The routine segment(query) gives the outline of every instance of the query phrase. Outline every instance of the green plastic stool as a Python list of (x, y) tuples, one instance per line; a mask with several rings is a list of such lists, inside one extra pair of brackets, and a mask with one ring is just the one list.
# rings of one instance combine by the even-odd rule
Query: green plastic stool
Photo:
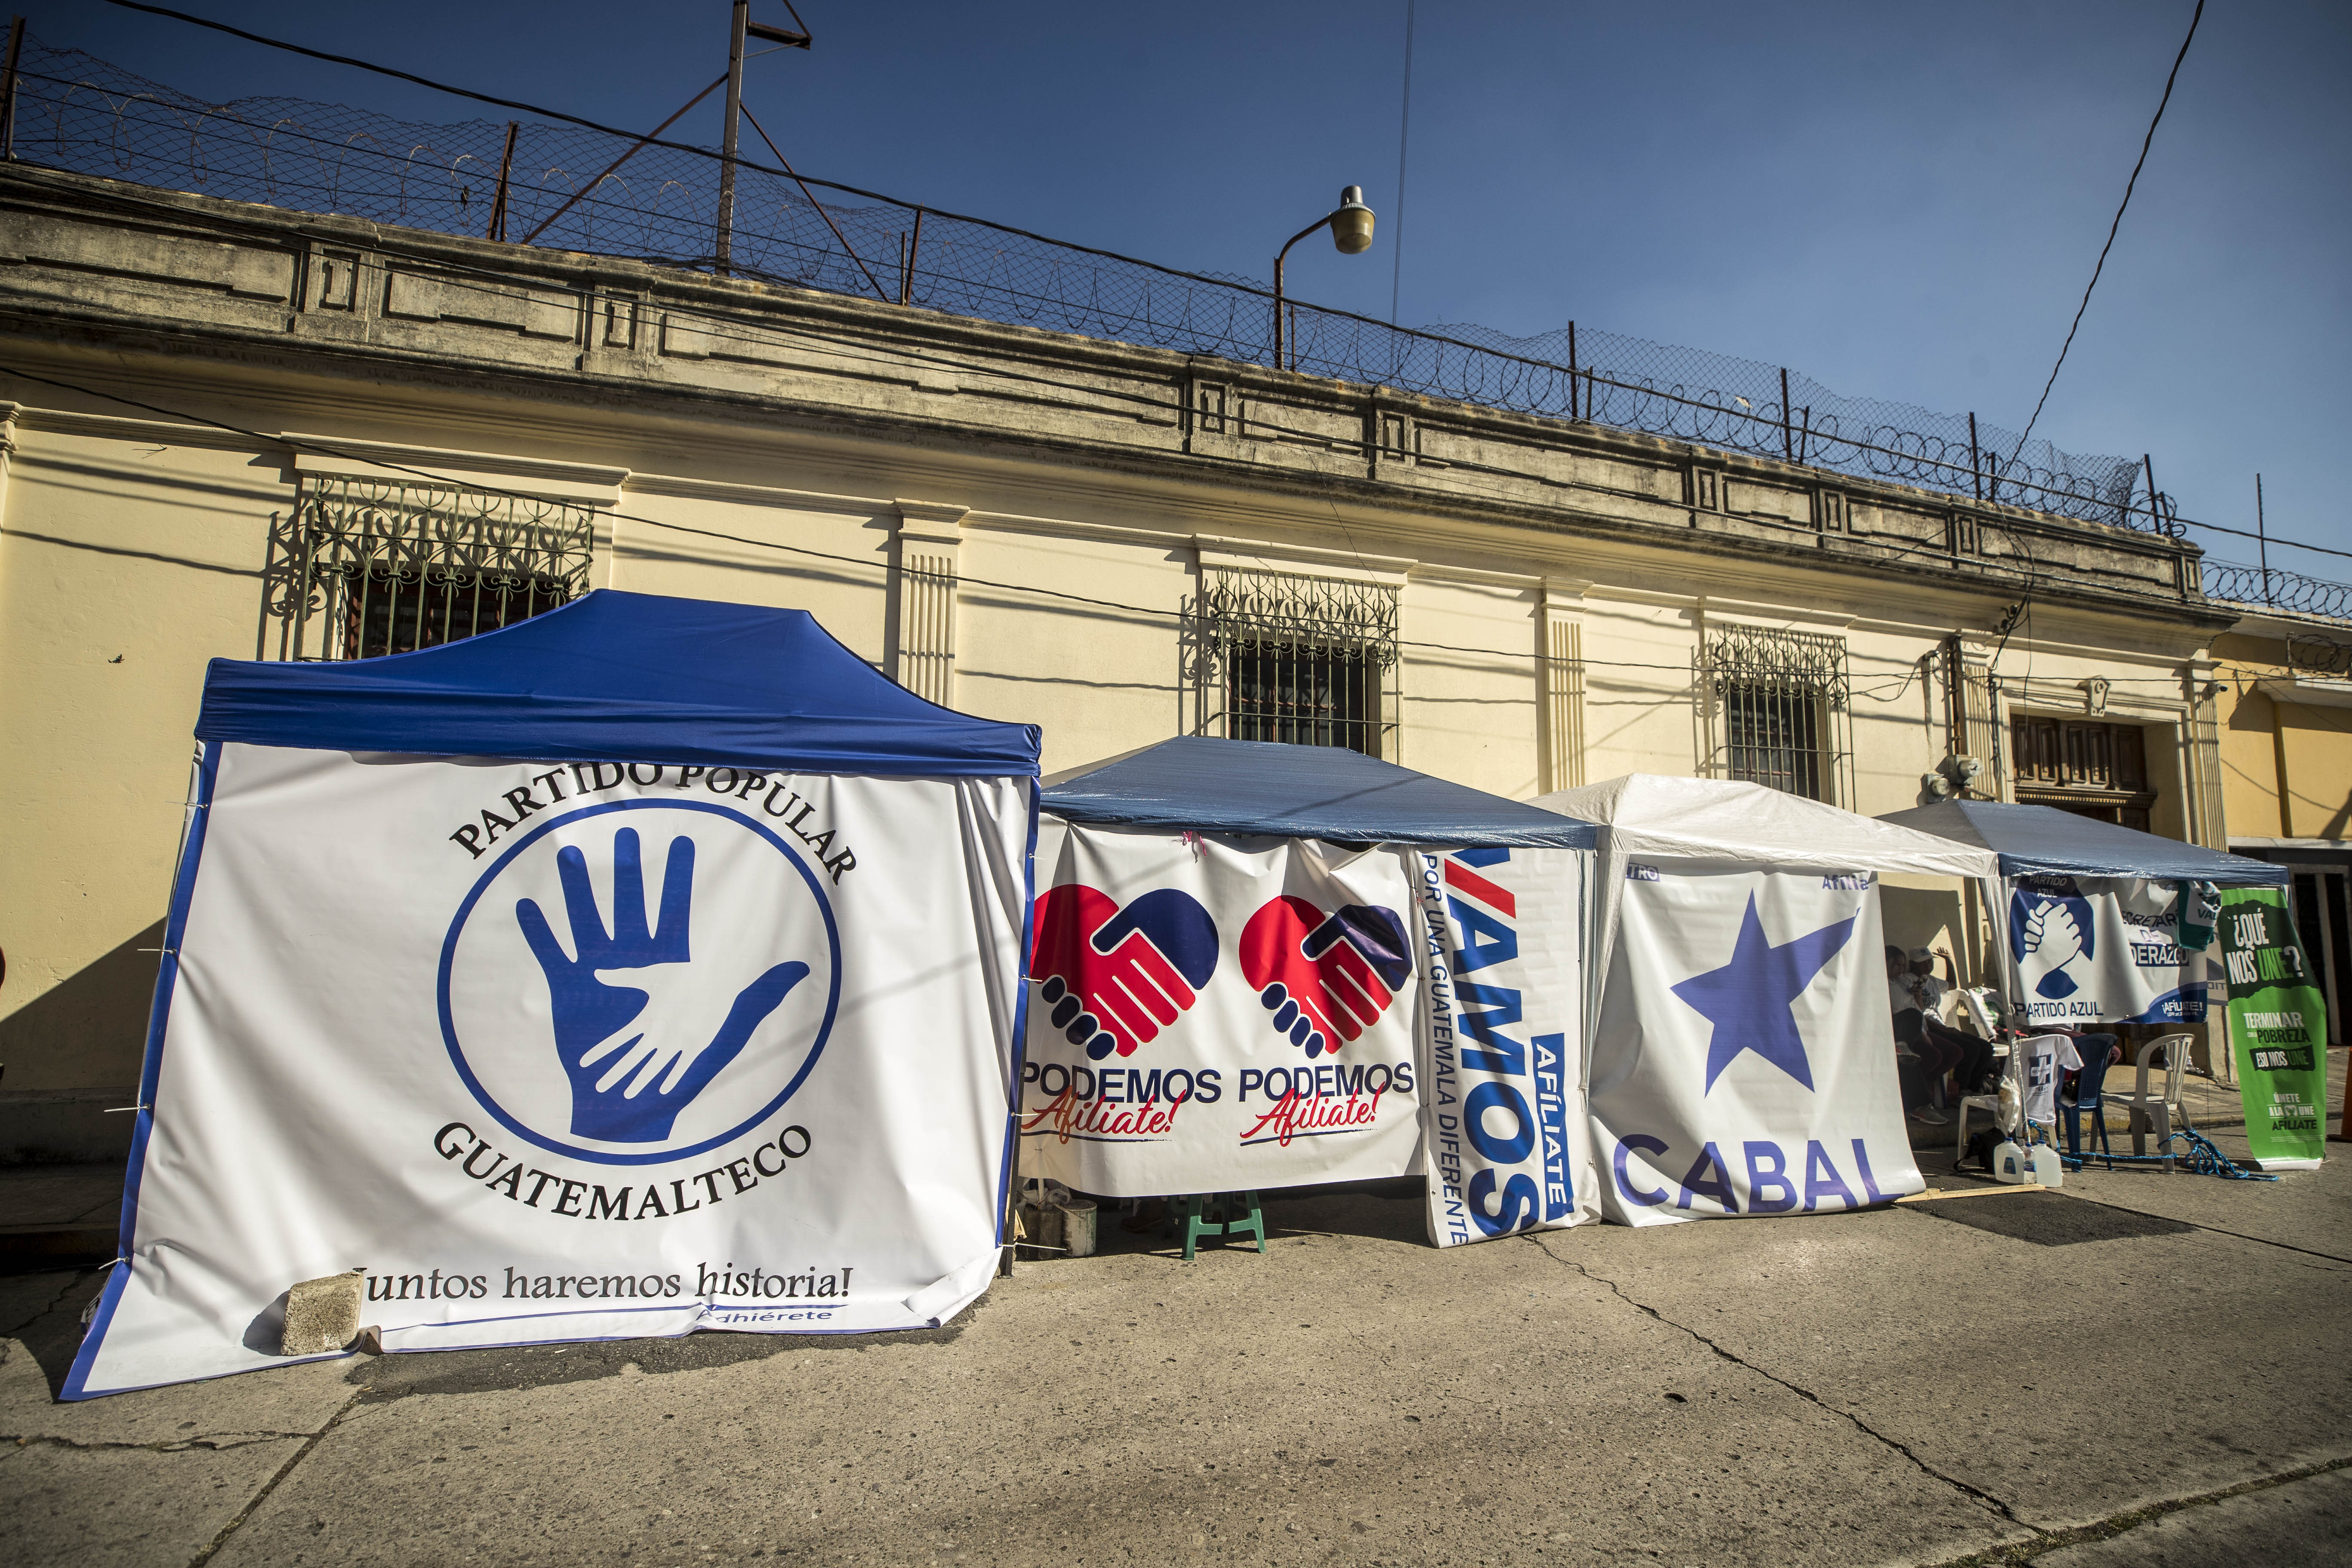
[(1192, 1260), (1200, 1238), (1212, 1236), (1228, 1240), (1237, 1234), (1255, 1236), (1257, 1251), (1262, 1255), (1266, 1251), (1265, 1223), (1257, 1192), (1191, 1194), (1177, 1199), (1171, 1215), (1171, 1234), (1181, 1238), (1183, 1260)]

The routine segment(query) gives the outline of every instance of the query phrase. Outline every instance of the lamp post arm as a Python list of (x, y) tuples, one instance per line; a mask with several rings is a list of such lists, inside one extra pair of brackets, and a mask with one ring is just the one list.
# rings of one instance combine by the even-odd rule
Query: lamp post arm
[(1280, 370), (1287, 368), (1285, 363), (1285, 326), (1284, 276), (1287, 252), (1300, 241), (1329, 226), (1343, 209), (1336, 209), (1296, 234), (1282, 247), (1276, 258), (1274, 270), (1275, 320), (1274, 331), (1275, 368)]

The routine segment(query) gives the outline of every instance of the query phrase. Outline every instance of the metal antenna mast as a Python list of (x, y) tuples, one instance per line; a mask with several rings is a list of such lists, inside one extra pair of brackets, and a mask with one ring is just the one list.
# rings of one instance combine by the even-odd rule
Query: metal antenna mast
[[(804, 25), (797, 31), (750, 21), (750, 0), (734, 0), (731, 8), (722, 143), (722, 155), (715, 248), (716, 270), (722, 275), (730, 271), (739, 134), (741, 117), (742, 74), (747, 39), (755, 38), (781, 47), (811, 47), (811, 39)], [(801, 20), (787, 0), (786, 6), (797, 23)]]

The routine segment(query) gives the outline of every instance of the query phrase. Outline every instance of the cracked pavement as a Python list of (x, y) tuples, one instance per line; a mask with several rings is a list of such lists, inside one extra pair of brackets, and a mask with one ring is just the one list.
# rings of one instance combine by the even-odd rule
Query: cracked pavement
[(1024, 1265), (955, 1325), (926, 1334), (819, 1340), (727, 1335), (325, 1362), (64, 1406), (51, 1401), (99, 1273), (0, 1279), (0, 1496), (16, 1563), (165, 1564), (730, 1562), (1078, 1563), (1197, 1558), (1244, 1563), (1673, 1564), (2044, 1563), (2049, 1568), (2352, 1562), (2352, 1365), (2332, 1350), (2352, 1335), (2352, 1159), (2274, 1184), (2095, 1171), (2057, 1194), (2004, 1194), (1849, 1215), (1548, 1233), (1441, 1254), (1422, 1244), (1419, 1200), (1358, 1192), (1289, 1194), (1269, 1205), (1270, 1253), (1208, 1248), (1189, 1267), (1156, 1238), (1109, 1234), (1103, 1257)]

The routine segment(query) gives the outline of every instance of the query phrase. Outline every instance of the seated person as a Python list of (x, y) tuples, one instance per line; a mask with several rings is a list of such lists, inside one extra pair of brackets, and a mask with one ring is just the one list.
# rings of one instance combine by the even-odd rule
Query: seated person
[(1902, 1103), (1906, 1115), (1933, 1125), (1946, 1124), (1949, 1119), (1930, 1103), (1936, 1081), (1949, 1066), (1937, 1066), (1942, 1055), (1923, 1047), (1919, 1008), (1911, 1005), (1903, 983), (1907, 976), (1907, 959), (1901, 949), (1889, 945), (1885, 950), (1890, 989), (1897, 1072)]
[(1895, 972), (1895, 956), (1900, 951), (1890, 947), (1890, 987), (1894, 994), (1897, 1038), (1916, 1035), (1914, 1047), (1927, 1062), (1937, 1083), (1949, 1074), (1961, 1094), (1982, 1092), (1994, 1059), (1991, 1043), (1944, 1023), (1940, 1016), (1953, 988), (1934, 974), (1937, 954), (1923, 946), (1902, 955), (1902, 970)]

